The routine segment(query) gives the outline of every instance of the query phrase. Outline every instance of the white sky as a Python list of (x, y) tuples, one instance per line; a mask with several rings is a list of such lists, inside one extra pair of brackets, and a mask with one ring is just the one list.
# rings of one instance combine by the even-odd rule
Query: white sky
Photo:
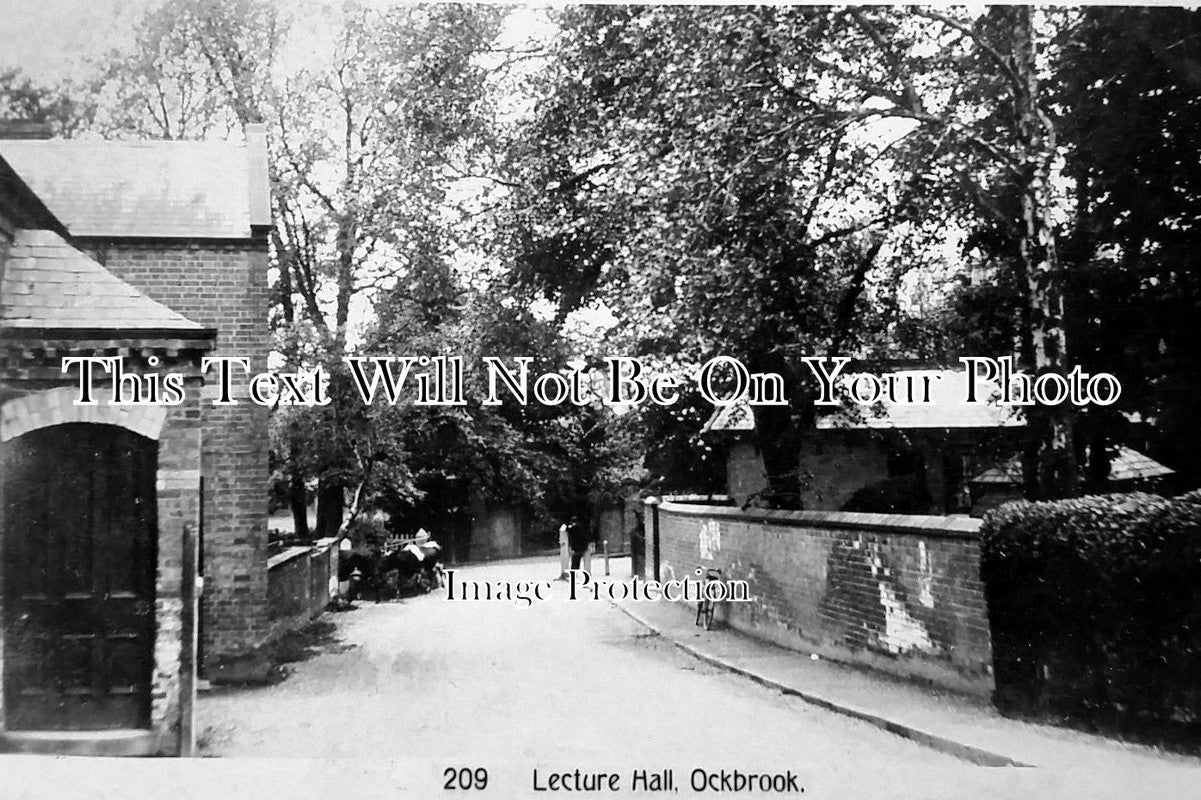
[[(0, 30), (4, 44), (0, 54), (0, 69), (16, 65), (36, 81), (48, 82), (85, 73), (88, 59), (95, 59), (111, 48), (129, 44), (131, 26), (148, 9), (162, 0), (0, 0)], [(285, 73), (294, 68), (321, 61), (332, 45), (327, 32), (335, 29), (324, 10), (336, 14), (341, 4), (327, 0), (275, 0), (291, 21), (288, 45), (281, 55), (280, 67)], [(506, 45), (517, 45), (529, 39), (543, 40), (553, 34), (553, 26), (546, 20), (544, 4), (516, 10), (509, 18), (501, 41)], [(615, 321), (603, 307), (576, 311), (568, 324), (586, 339), (594, 337)], [(365, 6), (395, 5), (395, 0), (358, 0)], [(360, 322), (368, 316), (368, 309), (360, 303), (353, 316)], [(463, 186), (463, 192), (478, 191), (480, 187)], [(553, 313), (549, 306), (542, 311)]]
[[(131, 40), (130, 28), (145, 11), (158, 5), (160, 0), (0, 0), (0, 31), (3, 35), (3, 45), (0, 51), (0, 68), (17, 66), (36, 80), (47, 82), (79, 73), (88, 58), (95, 58), (109, 49), (126, 44)], [(293, 17), (291, 57), (297, 58), (312, 57), (312, 47), (324, 47), (320, 10), (337, 8), (342, 4), (328, 0), (276, 0), (276, 6)], [(550, 29), (539, 10), (542, 6), (535, 6), (529, 11), (520, 10), (512, 16), (503, 36), (505, 41), (519, 42), (528, 35), (545, 35)], [(396, 6), (396, 0), (357, 0), (362, 6)]]

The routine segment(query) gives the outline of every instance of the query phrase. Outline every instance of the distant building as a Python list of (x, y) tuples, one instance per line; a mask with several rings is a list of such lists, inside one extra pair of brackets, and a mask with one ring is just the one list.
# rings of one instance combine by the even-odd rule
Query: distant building
[[(962, 404), (964, 371), (917, 368), (887, 373), (919, 379), (932, 376), (930, 403), (880, 405), (850, 411), (840, 406), (818, 416), (814, 429), (805, 436), (797, 458), (800, 495), (805, 508), (817, 510), (851, 509), (876, 489), (876, 501), (883, 499), (889, 482), (925, 485), (926, 513), (970, 513), (978, 516), (1004, 502), (1023, 498), (1019, 431), (1026, 425), (1019, 409), (990, 402)], [(762, 460), (754, 441), (754, 416), (748, 404), (717, 407), (701, 431), (726, 437), (727, 492), (739, 506), (750, 501), (767, 487)], [(1174, 471), (1127, 446), (1118, 446), (1112, 451), (1108, 481), (1109, 491), (1159, 490)]]
[[(1009, 408), (992, 403), (962, 404), (964, 372), (955, 370), (915, 369), (890, 372), (902, 377), (932, 378), (930, 403), (879, 405), (850, 412), (840, 406), (818, 416), (814, 430), (805, 435), (797, 458), (799, 491), (804, 508), (818, 510), (841, 510), (859, 490), (893, 479), (908, 479), (913, 483), (924, 483), (928, 501), (924, 513), (967, 513), (972, 505), (967, 487), (972, 475), (995, 460), (997, 453), (1012, 452), (1024, 420)], [(725, 432), (730, 436), (727, 452), (727, 493), (741, 506), (767, 487), (762, 459), (754, 443), (754, 416), (749, 406), (741, 404), (717, 408), (702, 432)]]
[[(1173, 470), (1129, 447), (1118, 445), (1110, 455), (1110, 471), (1106, 481), (1108, 491), (1125, 492), (1140, 490), (1149, 491), (1159, 490), (1164, 482), (1175, 474)], [(1002, 463), (995, 465), (971, 478), (970, 484), (973, 501), (973, 513), (981, 514), (1005, 502), (1023, 497), (1022, 486), (1023, 481), (1021, 460), (1017, 454)]]

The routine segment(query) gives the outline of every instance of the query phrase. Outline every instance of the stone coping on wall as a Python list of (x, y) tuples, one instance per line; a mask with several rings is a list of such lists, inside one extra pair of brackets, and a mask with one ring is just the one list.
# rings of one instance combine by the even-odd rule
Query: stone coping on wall
[(729, 495), (719, 494), (681, 494), (679, 495), (669, 495), (659, 498), (664, 502), (685, 503), (695, 505), (700, 505), (716, 503), (721, 504), (727, 504), (733, 501)]
[(298, 545), (286, 548), (268, 559), (268, 571), (274, 569), (306, 553), (313, 557), (318, 557), (340, 540), (335, 537), (327, 537), (316, 540), (311, 546)]
[(742, 509), (728, 506), (687, 504), (665, 499), (659, 506), (662, 512), (690, 516), (719, 517), (784, 526), (797, 526), (876, 531), (976, 539), (979, 535), (981, 520), (965, 516), (887, 514), (835, 511)]
[(294, 546), (286, 549), (268, 559), (268, 571), (274, 569), (302, 555), (310, 553), (313, 548), (306, 546)]

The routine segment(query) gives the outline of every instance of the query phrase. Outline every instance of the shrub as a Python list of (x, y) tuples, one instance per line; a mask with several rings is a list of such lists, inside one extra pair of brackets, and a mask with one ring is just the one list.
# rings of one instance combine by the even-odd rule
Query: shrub
[(1169, 720), (1186, 723), (1201, 720), (1201, 553), (1201, 504), (1190, 498), (1167, 499), (1154, 495), (1134, 492), (1041, 503), (1021, 502), (1009, 503), (986, 515), (981, 533), (981, 572), (986, 588), (993, 639), (998, 704), (1009, 709), (1051, 711), (1078, 717)]
[(1201, 488), (1199, 488), (1177, 496), (1175, 499), (1195, 503), (1201, 503)]

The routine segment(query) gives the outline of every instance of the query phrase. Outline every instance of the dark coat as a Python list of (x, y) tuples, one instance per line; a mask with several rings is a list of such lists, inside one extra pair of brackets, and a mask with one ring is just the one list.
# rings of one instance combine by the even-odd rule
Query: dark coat
[(572, 552), (577, 553), (583, 552), (587, 550), (592, 541), (591, 533), (585, 523), (578, 521), (567, 525), (567, 538), (569, 547)]

